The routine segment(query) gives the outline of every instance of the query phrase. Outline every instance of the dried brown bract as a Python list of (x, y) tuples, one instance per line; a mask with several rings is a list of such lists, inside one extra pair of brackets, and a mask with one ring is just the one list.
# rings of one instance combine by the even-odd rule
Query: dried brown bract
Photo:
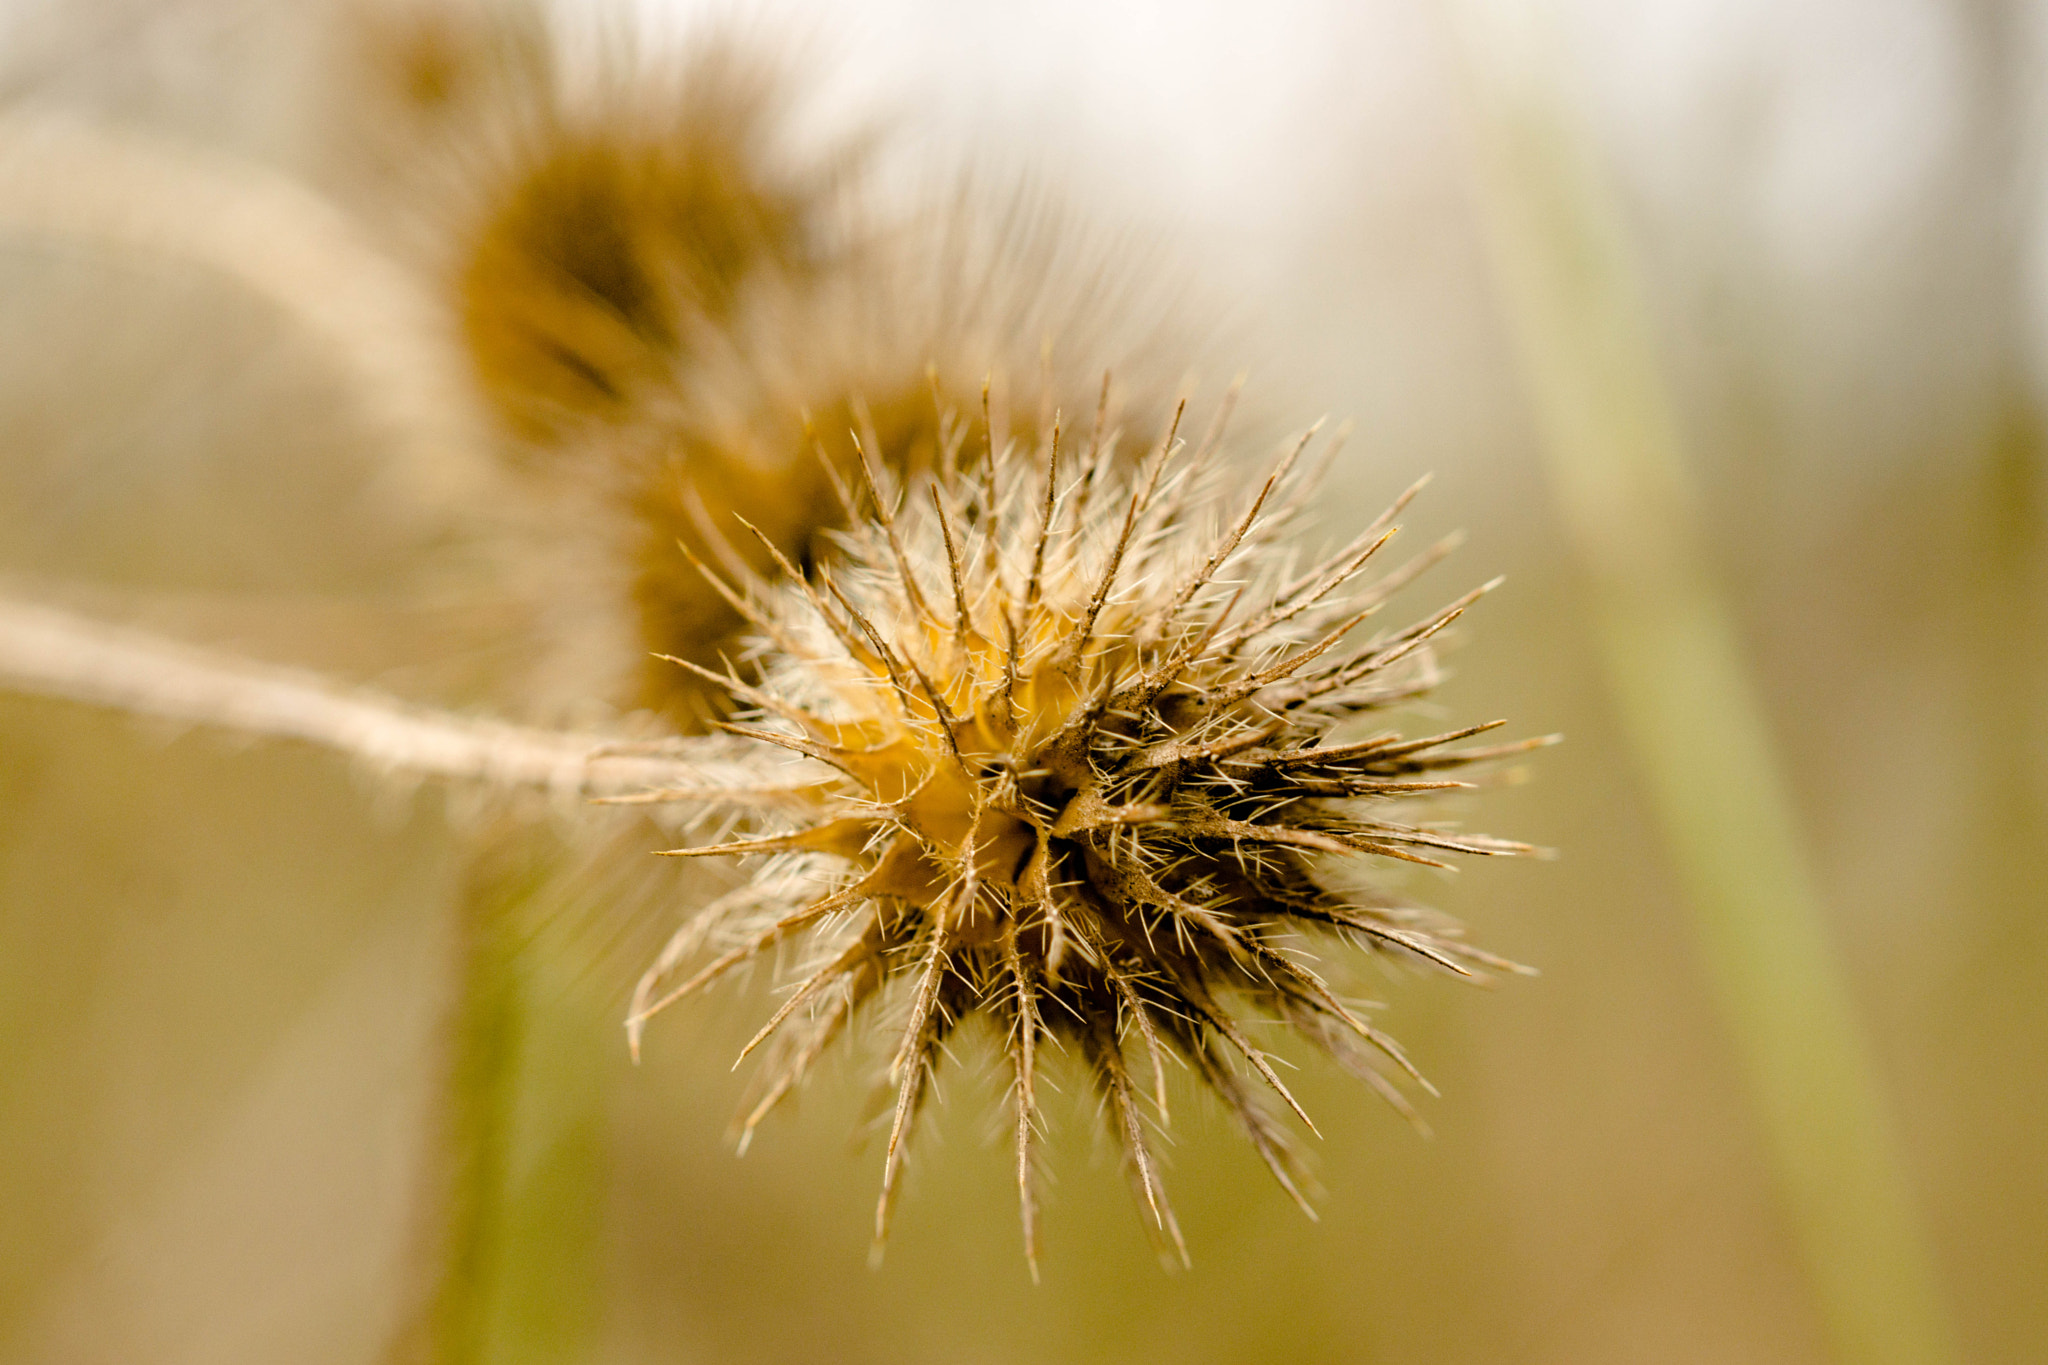
[(1049, 1043), (1082, 1060), (1101, 1095), (1155, 1229), (1177, 1250), (1181, 1238), (1161, 1188), (1140, 1094), (1149, 1087), (1156, 1123), (1167, 1122), (1166, 1064), (1176, 1056), (1223, 1099), (1289, 1194), (1302, 1199), (1284, 1128), (1230, 1061), (1232, 1053), (1307, 1123), (1243, 1018), (1281, 1018), (1406, 1112), (1398, 1077), (1419, 1078), (1399, 1049), (1326, 981), (1322, 959), (1340, 943), (1466, 976), (1513, 965), (1467, 945), (1440, 915), (1341, 887), (1336, 868), (1364, 857), (1442, 866), (1438, 855), (1528, 853), (1527, 846), (1449, 831), (1405, 812), (1454, 781), (1444, 773), (1545, 742), (1453, 749), (1499, 721), (1413, 739), (1386, 731), (1333, 741), (1333, 731), (1421, 695), (1436, 680), (1429, 644), (1484, 588), (1405, 629), (1362, 636), (1360, 629), (1435, 552), (1377, 579), (1366, 576), (1407, 496), (1334, 554), (1301, 564), (1288, 547), (1316, 479), (1301, 469), (1314, 432), (1289, 447), (1255, 494), (1218, 526), (1208, 490), (1222, 422), (1190, 452), (1173, 423), (1147, 455), (1119, 462), (1101, 417), (1081, 441), (1054, 425), (1035, 452), (991, 450), (960, 420), (933, 472), (896, 483), (868, 462), (848, 503), (867, 505), (833, 562), (775, 585), (706, 579), (756, 626), (757, 684), (732, 671), (715, 679), (755, 713), (732, 729), (762, 745), (761, 782), (734, 791), (674, 790), (634, 798), (751, 812), (761, 833), (677, 855), (767, 857), (753, 883), (692, 918), (641, 982), (630, 1023), (634, 1041), (653, 1012), (796, 939), (809, 966), (746, 1052), (773, 1040), (762, 1093), (742, 1123), (747, 1136), (861, 1010), (895, 1010), (894, 1105), (875, 1232), (885, 1235), (906, 1149), (942, 1044), (972, 1014), (992, 1016), (1013, 1062), (1017, 1160), (1027, 1255), (1036, 1258), (1033, 1167), (1041, 1062)]

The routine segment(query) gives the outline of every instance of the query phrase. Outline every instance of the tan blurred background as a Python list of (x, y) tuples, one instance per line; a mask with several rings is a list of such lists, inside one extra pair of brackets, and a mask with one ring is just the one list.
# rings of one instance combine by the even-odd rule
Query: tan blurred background
[[(1460, 639), (1442, 713), (1569, 735), (1523, 785), (1483, 794), (1473, 823), (1563, 851), (1556, 863), (1490, 863), (1413, 886), (1543, 976), (1485, 992), (1389, 976), (1390, 1021), (1441, 1090), (1426, 1141), (1329, 1066), (1301, 1057), (1300, 1093), (1321, 1124), (1319, 1223), (1304, 1222), (1216, 1114), (1188, 1094), (1168, 1171), (1195, 1265), (1162, 1274), (1085, 1100), (1057, 1099), (1043, 1285), (1024, 1272), (991, 1057), (961, 1044), (882, 1267), (865, 1263), (879, 1157), (862, 1073), (835, 1065), (738, 1160), (724, 1139), (745, 1078), (727, 1072), (763, 998), (697, 1000), (664, 1021), (634, 1069), (615, 1025), (639, 965), (636, 930), (540, 932), (523, 968), (547, 1022), (527, 1033), (515, 1171), (551, 1250), (516, 1267), (495, 1359), (638, 1361), (1112, 1361), (1810, 1362), (1828, 1358), (1757, 1126), (1590, 639), (1585, 589), (1552, 504), (1484, 246), (1459, 27), (1425, 0), (1026, 6), (892, 0), (863, 8), (718, 6), (754, 41), (788, 43), (821, 72), (815, 118), (882, 109), (910, 154), (1028, 165), (1193, 264), (1263, 405), (1293, 421), (1333, 412), (1358, 424), (1327, 507), (1333, 536), (1433, 469), (1409, 535), (1470, 532), (1432, 597), (1507, 574)], [(1630, 228), (1700, 497), (1708, 544), (1784, 758), (1840, 955), (1897, 1121), (1911, 1187), (1968, 1360), (2048, 1359), (2048, 890), (2048, 428), (2048, 281), (2039, 77), (2048, 11), (1990, 0), (1553, 1), (1572, 88)], [(463, 870), (477, 823), (437, 792), (383, 793), (331, 756), (184, 734), (58, 704), (0, 697), (0, 1361), (361, 1362), (408, 1358), (422, 1307)], [(447, 566), (436, 526), (397, 514), (380, 446), (315, 342), (216, 271), (23, 230), (0, 237), (0, 572), (9, 588), (417, 696), (469, 700), (483, 671), (447, 624)], [(14, 0), (0, 15), (0, 64), (14, 111), (121, 120), (286, 172), (377, 218), (348, 120), (339, 6)], [(668, 34), (678, 13), (648, 0), (638, 21)]]

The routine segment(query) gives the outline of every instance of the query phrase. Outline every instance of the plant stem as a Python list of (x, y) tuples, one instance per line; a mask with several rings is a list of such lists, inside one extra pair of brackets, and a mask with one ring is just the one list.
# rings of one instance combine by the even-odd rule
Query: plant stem
[(502, 788), (534, 788), (569, 797), (625, 794), (657, 787), (702, 785), (747, 746), (715, 737), (680, 742), (655, 753), (621, 751), (605, 736), (536, 729), (416, 707), (366, 690), (346, 689), (313, 674), (243, 660), (56, 610), (0, 597), (0, 690), (50, 697), (252, 736), (313, 743), (352, 756), (380, 773), (471, 782)]
[(545, 834), (523, 826), (487, 843), (471, 864), (461, 903), (465, 941), (448, 1084), (440, 1265), (432, 1334), (439, 1365), (521, 1365), (585, 1359), (599, 1323), (604, 1172), (602, 1057), (618, 1040), (562, 970), (548, 935), (537, 932), (553, 861)]
[(1660, 377), (1622, 226), (1574, 124), (1542, 23), (1484, 0), (1465, 0), (1464, 46), (1472, 65), (1479, 185), (1493, 250), (1558, 502), (1587, 574), (1603, 663), (1688, 899), (1706, 971), (1747, 1077), (1770, 1159), (1836, 1359), (1856, 1365), (1945, 1365), (1961, 1358), (1928, 1248), (1920, 1233), (1882, 1085), (1830, 939), (1795, 812), (1731, 615), (1704, 565), (1676, 420)]

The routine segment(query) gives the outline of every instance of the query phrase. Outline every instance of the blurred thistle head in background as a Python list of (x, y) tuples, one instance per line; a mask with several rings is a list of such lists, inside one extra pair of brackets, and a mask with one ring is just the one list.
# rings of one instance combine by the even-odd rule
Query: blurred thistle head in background
[[(496, 421), (506, 518), (519, 528), (500, 552), (548, 647), (529, 667), (525, 702), (550, 714), (574, 713), (595, 698), (694, 730), (720, 714), (723, 694), (657, 659), (672, 654), (706, 666), (736, 645), (741, 618), (689, 567), (713, 542), (762, 573), (776, 554), (807, 568), (845, 515), (831, 485), (852, 475), (856, 442), (888, 469), (930, 470), (945, 439), (938, 417), (993, 387), (992, 417), (1005, 435), (1026, 440), (1054, 408), (1085, 405), (1102, 366), (1117, 366), (1122, 409), (1163, 420), (1182, 376), (1211, 358), (1211, 330), (1181, 298), (1189, 291), (1140, 248), (1085, 220), (1045, 179), (961, 169), (889, 176), (879, 129), (842, 121), (804, 134), (808, 70), (767, 31), (732, 22), (651, 52), (612, 32), (574, 62), (528, 6), (366, 6), (358, 137), (404, 149), (370, 159), (384, 214), (452, 307), (473, 374)], [(732, 540), (732, 512), (743, 511), (760, 534)]]

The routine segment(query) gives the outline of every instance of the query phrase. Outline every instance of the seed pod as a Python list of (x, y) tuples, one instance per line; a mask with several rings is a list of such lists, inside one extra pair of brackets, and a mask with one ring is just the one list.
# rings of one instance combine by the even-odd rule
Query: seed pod
[(1407, 496), (1332, 556), (1297, 564), (1288, 547), (1315, 480), (1301, 469), (1314, 432), (1288, 447), (1246, 505), (1211, 526), (1217, 430), (1190, 453), (1177, 437), (1178, 415), (1149, 455), (1121, 462), (1100, 429), (1076, 443), (1056, 424), (1032, 455), (956, 448), (928, 474), (897, 482), (865, 463), (856, 521), (812, 581), (731, 583), (706, 569), (711, 586), (754, 623), (758, 684), (677, 660), (754, 710), (730, 728), (762, 745), (762, 781), (731, 793), (663, 791), (640, 797), (755, 811), (761, 832), (735, 842), (674, 850), (678, 856), (766, 856), (754, 883), (690, 920), (639, 985), (630, 1024), (634, 1042), (651, 1014), (790, 940), (803, 940), (808, 966), (747, 1052), (774, 1039), (760, 1094), (742, 1123), (748, 1135), (860, 1011), (896, 1012), (889, 1078), (896, 1094), (875, 1234), (885, 1236), (910, 1133), (946, 1037), (978, 1011), (998, 1023), (1014, 1068), (1017, 1162), (1028, 1257), (1037, 1256), (1032, 1173), (1040, 1059), (1048, 1039), (1081, 1060), (1106, 1106), (1151, 1224), (1170, 1248), (1185, 1253), (1152, 1156), (1138, 1078), (1148, 1074), (1155, 1122), (1167, 1122), (1166, 1058), (1174, 1053), (1226, 1103), (1285, 1190), (1306, 1207), (1285, 1129), (1233, 1067), (1233, 1053), (1305, 1123), (1309, 1122), (1241, 1021), (1250, 1012), (1284, 1019), (1407, 1113), (1400, 1080), (1421, 1081), (1401, 1050), (1336, 992), (1321, 962), (1341, 942), (1464, 977), (1515, 966), (1468, 945), (1442, 917), (1347, 885), (1339, 865), (1372, 858), (1442, 866), (1438, 856), (1530, 853), (1526, 845), (1453, 832), (1404, 812), (1454, 782), (1443, 774), (1545, 742), (1452, 749), (1500, 722), (1414, 739), (1350, 724), (1419, 696), (1436, 680), (1429, 645), (1485, 588), (1402, 630), (1361, 636), (1360, 629), (1434, 553), (1374, 581), (1366, 578)]

